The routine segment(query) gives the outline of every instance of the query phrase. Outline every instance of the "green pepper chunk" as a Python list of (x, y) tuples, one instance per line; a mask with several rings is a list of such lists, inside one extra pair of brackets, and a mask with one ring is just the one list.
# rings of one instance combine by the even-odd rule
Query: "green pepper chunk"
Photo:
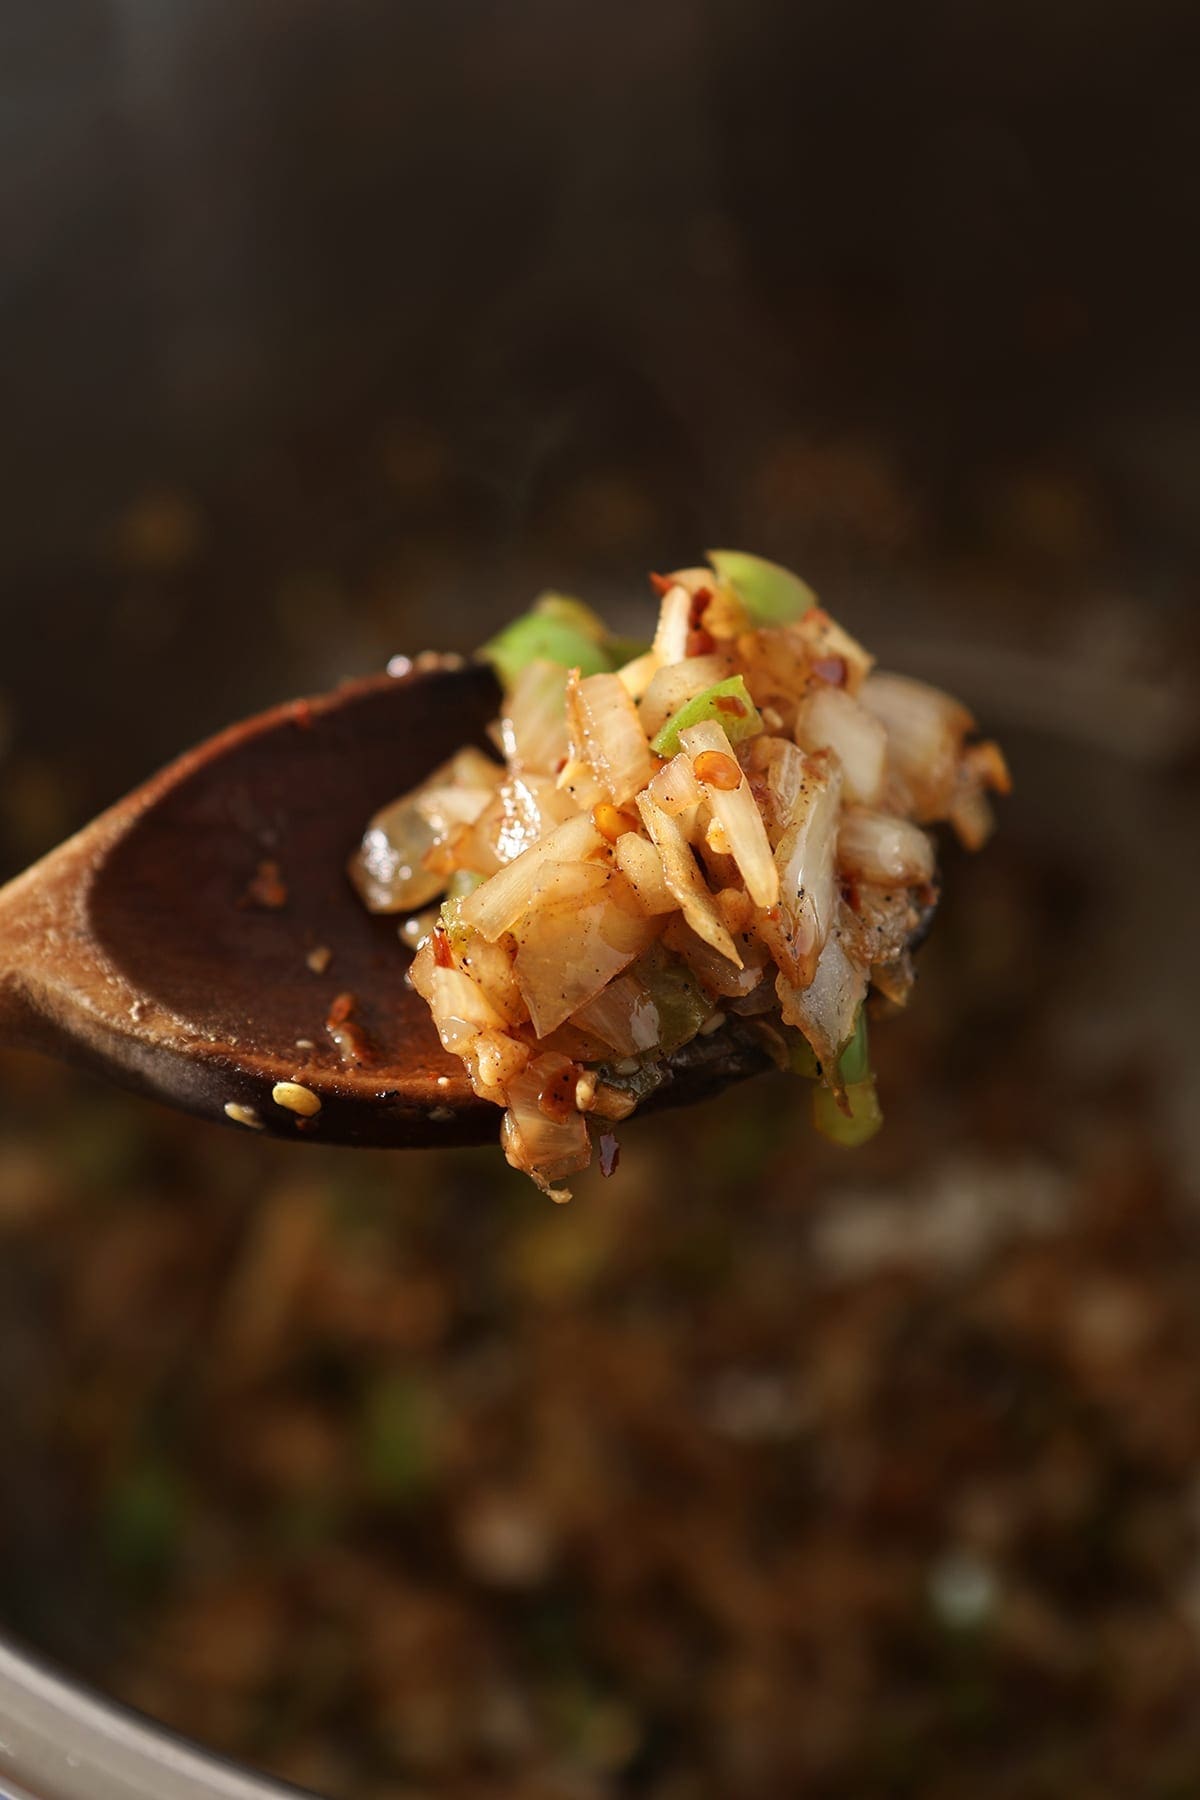
[(692, 1040), (713, 1011), (713, 1002), (686, 965), (671, 959), (656, 943), (633, 967), (632, 971), (643, 983), (658, 1013), (659, 1035), (654, 1055), (668, 1055)]
[(788, 569), (752, 554), (731, 550), (713, 550), (708, 552), (708, 559), (719, 579), (735, 593), (756, 626), (777, 626), (792, 622), (817, 604), (816, 596), (802, 580)]
[(866, 1081), (871, 1076), (865, 1007), (859, 1007), (853, 1034), (841, 1052), (838, 1062), (838, 1070), (843, 1081), (849, 1086)]
[(540, 659), (568, 668), (579, 668), (583, 676), (612, 671), (615, 662), (606, 641), (602, 622), (583, 603), (565, 596), (545, 595), (526, 613), (515, 620), (479, 649), (479, 654), (493, 664), (504, 688), (510, 688), (527, 664)]
[(870, 1140), (881, 1128), (883, 1120), (873, 1077), (868, 1075), (864, 1080), (847, 1084), (845, 1092), (850, 1109), (849, 1115), (842, 1111), (832, 1091), (822, 1084), (814, 1090), (812, 1101), (814, 1127), (827, 1139), (844, 1147), (856, 1148)]
[(743, 677), (739, 674), (714, 684), (684, 703), (661, 728), (652, 741), (652, 749), (660, 755), (670, 757), (680, 752), (680, 731), (713, 719), (721, 724), (731, 744), (735, 745), (763, 730), (762, 720), (746, 688)]

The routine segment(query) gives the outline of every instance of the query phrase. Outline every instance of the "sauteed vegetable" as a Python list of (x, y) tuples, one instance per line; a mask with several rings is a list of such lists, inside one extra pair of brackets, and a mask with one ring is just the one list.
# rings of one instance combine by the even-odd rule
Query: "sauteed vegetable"
[(369, 909), (402, 914), (401, 937), (417, 949), (410, 980), (428, 1003), (444, 1046), (462, 1059), (476, 1093), (505, 1109), (501, 1137), (507, 1159), (558, 1201), (570, 1197), (564, 1181), (591, 1161), (593, 1124), (602, 1131), (602, 1166), (614, 1162), (611, 1129), (671, 1077), (671, 1058), (696, 1038), (732, 1028), (756, 1032), (779, 1065), (813, 1081), (813, 1123), (845, 1146), (865, 1142), (882, 1122), (869, 1056), (865, 1008), (903, 1005), (913, 982), (912, 946), (937, 904), (935, 850), (927, 827), (947, 821), (968, 848), (980, 848), (993, 828), (988, 793), (1009, 790), (1003, 755), (956, 700), (916, 679), (875, 671), (873, 660), (789, 571), (745, 553), (712, 552), (710, 565), (652, 578), (661, 603), (651, 644), (618, 642), (582, 602), (551, 594), (484, 647), (505, 686), (493, 757), (468, 747), (370, 822), (350, 872)]

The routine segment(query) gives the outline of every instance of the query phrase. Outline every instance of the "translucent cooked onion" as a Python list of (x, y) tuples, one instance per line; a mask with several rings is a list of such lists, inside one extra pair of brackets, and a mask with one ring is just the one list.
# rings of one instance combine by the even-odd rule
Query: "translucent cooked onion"
[(675, 817), (699, 803), (703, 797), (699, 783), (696, 778), (690, 756), (681, 751), (658, 771), (649, 785), (649, 792), (656, 804), (670, 816)]
[(653, 843), (631, 831), (619, 837), (614, 847), (614, 856), (618, 866), (627, 879), (640, 907), (649, 915), (659, 915), (678, 910), (679, 902), (667, 884), (660, 854)]
[(811, 982), (832, 922), (836, 899), (835, 862), (842, 784), (841, 766), (822, 753), (808, 758), (791, 817), (774, 854), (781, 887), (776, 915), (759, 922), (758, 929), (788, 982), (799, 988)]
[(908, 820), (864, 808), (851, 808), (844, 813), (838, 833), (837, 846), (837, 863), (844, 873), (883, 887), (917, 885), (932, 880), (935, 864), (933, 845), (927, 834)]
[(661, 810), (647, 791), (638, 796), (638, 806), (647, 831), (660, 855), (667, 886), (675, 896), (688, 923), (701, 938), (738, 967), (742, 967), (742, 960), (730, 935), (722, 921), (714, 900), (678, 821)]
[(604, 841), (588, 814), (580, 813), (569, 819), (485, 882), (458, 905), (458, 918), (461, 926), (478, 931), (493, 942), (511, 929), (528, 908), (543, 864), (582, 862), (603, 848)]
[(974, 727), (969, 711), (942, 691), (911, 678), (890, 674), (874, 674), (862, 685), (861, 704), (884, 725), (887, 734), (889, 766), (899, 783), (900, 810), (911, 811), (920, 823), (945, 817), (954, 799), (959, 758), (967, 732)]
[(633, 973), (621, 974), (591, 1000), (576, 1010), (571, 1022), (578, 1027), (601, 1038), (619, 1057), (631, 1057), (643, 1054), (655, 1048), (660, 1041), (660, 1022), (658, 1009), (646, 987)]
[(796, 742), (810, 753), (826, 748), (833, 749), (842, 764), (846, 798), (852, 804), (877, 807), (883, 795), (888, 741), (884, 725), (843, 689), (823, 685), (818, 687), (798, 710), (795, 728)]
[(554, 774), (568, 754), (568, 737), (564, 705), (567, 669), (551, 662), (535, 661), (524, 666), (507, 696), (501, 720), (501, 737), (505, 755), (511, 769), (544, 774)]
[(474, 827), (474, 838), (492, 855), (496, 867), (511, 863), (549, 832), (575, 815), (578, 810), (571, 795), (559, 789), (554, 779), (546, 775), (522, 774), (501, 785)]
[(700, 778), (705, 756), (725, 759), (721, 766), (730, 768), (740, 777), (734, 789), (701, 778), (701, 786), (713, 814), (724, 830), (728, 853), (737, 864), (746, 887), (756, 906), (766, 909), (774, 906), (780, 895), (780, 879), (761, 814), (722, 727), (711, 721), (683, 729), (680, 735), (685, 750), (692, 759), (694, 771)]
[(639, 718), (646, 736), (651, 739), (683, 704), (727, 676), (732, 669), (732, 656), (716, 653), (689, 657), (659, 669), (650, 684), (638, 708)]
[(552, 1198), (564, 1199), (570, 1196), (552, 1185), (588, 1165), (591, 1153), (585, 1118), (576, 1111), (563, 1111), (550, 1099), (570, 1076), (570, 1065), (564, 1058), (546, 1054), (533, 1060), (507, 1087), (508, 1106), (501, 1130), (501, 1142), (507, 1161), (515, 1168), (530, 1175)]
[(661, 666), (679, 663), (686, 658), (690, 627), (692, 598), (686, 586), (677, 580), (662, 599), (653, 650)]
[(833, 1087), (841, 1081), (837, 1071), (839, 1055), (853, 1036), (858, 1013), (866, 993), (867, 973), (849, 960), (838, 935), (833, 932), (824, 943), (812, 981), (802, 988), (791, 984), (782, 972), (777, 978), (776, 987), (784, 1022), (801, 1030), (821, 1066), (823, 1077)]
[(513, 932), (517, 947), (514, 962), (515, 975), (537, 1035), (543, 1038), (599, 993), (617, 975), (648, 948), (662, 926), (641, 911), (624, 877), (609, 865), (544, 863), (533, 886), (528, 906)]
[(631, 800), (650, 780), (656, 768), (633, 701), (616, 674), (599, 674), (580, 680), (569, 677), (566, 696), (568, 722), (576, 756), (586, 761), (607, 797), (618, 807)]

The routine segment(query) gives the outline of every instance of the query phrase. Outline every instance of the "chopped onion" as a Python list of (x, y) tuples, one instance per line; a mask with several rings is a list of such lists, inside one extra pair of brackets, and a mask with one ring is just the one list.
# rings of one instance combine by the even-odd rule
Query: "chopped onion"
[(746, 954), (734, 962), (699, 935), (681, 918), (674, 918), (667, 927), (661, 942), (684, 961), (711, 995), (730, 999), (748, 996), (762, 980), (766, 963), (766, 952), (762, 945), (748, 939), (744, 945)]
[(736, 788), (728, 789), (701, 778), (701, 788), (727, 839), (727, 851), (737, 863), (746, 887), (757, 907), (765, 909), (774, 906), (780, 895), (780, 879), (762, 818), (724, 730), (713, 720), (685, 728), (680, 734), (683, 747), (692, 758), (694, 770), (699, 777), (705, 755), (721, 756), (741, 777)]
[(459, 904), (458, 918), (462, 926), (479, 931), (484, 937), (493, 942), (509, 930), (526, 911), (543, 865), (553, 862), (581, 863), (604, 847), (604, 842), (588, 813), (579, 813), (562, 824), (489, 879)]
[(774, 851), (791, 821), (805, 773), (805, 757), (790, 739), (762, 736), (752, 742), (747, 753), (748, 772), (762, 811), (769, 841)]
[(776, 989), (784, 1022), (801, 1030), (821, 1065), (824, 1080), (836, 1089), (842, 1081), (838, 1068), (841, 1053), (854, 1035), (858, 1011), (865, 997), (868, 975), (849, 960), (836, 933), (829, 935), (822, 950), (811, 983), (802, 987), (793, 985), (782, 972), (777, 976)]
[(884, 725), (887, 733), (889, 766), (899, 785), (897, 810), (911, 812), (919, 822), (931, 822), (946, 815), (955, 797), (959, 759), (966, 733), (974, 726), (968, 709), (938, 689), (907, 677), (890, 674), (874, 674), (862, 685), (861, 704)]
[(651, 649), (635, 657), (616, 671), (618, 677), (635, 703), (640, 703), (661, 665), (655, 650)]
[(554, 774), (568, 754), (568, 737), (564, 705), (567, 670), (556, 663), (538, 660), (525, 665), (507, 695), (501, 723), (501, 739), (505, 755), (512, 770)]
[(567, 714), (576, 755), (586, 760), (607, 795), (619, 808), (650, 782), (655, 765), (633, 701), (616, 674), (599, 674), (580, 680), (569, 678), (567, 690)]
[(551, 1184), (588, 1165), (591, 1152), (585, 1117), (576, 1111), (546, 1110), (546, 1095), (567, 1078), (571, 1066), (566, 1059), (549, 1054), (537, 1057), (507, 1088), (508, 1106), (502, 1127), (501, 1140), (507, 1162), (515, 1168), (532, 1176), (539, 1186), (557, 1200), (570, 1197), (564, 1192)]
[(490, 853), (495, 862), (488, 862), (488, 871), (512, 862), (551, 830), (575, 816), (577, 808), (570, 794), (560, 790), (552, 778), (545, 775), (526, 774), (517, 776), (501, 785), (488, 807), (476, 824), (474, 839)]
[(658, 1009), (646, 987), (634, 974), (627, 972), (620, 975), (601, 992), (574, 1013), (572, 1023), (588, 1032), (596, 1034), (620, 1057), (638, 1056), (657, 1047), (660, 1040), (660, 1022)]
[(639, 718), (646, 736), (651, 739), (682, 705), (729, 675), (733, 660), (729, 655), (708, 654), (686, 658), (658, 669), (638, 707)]
[(789, 984), (804, 988), (812, 979), (831, 925), (836, 901), (835, 856), (842, 781), (841, 767), (822, 753), (807, 759), (804, 775), (793, 809), (791, 819), (774, 854), (781, 884), (777, 916), (759, 921), (759, 930)]
[(842, 764), (847, 802), (864, 806), (878, 806), (883, 794), (888, 739), (884, 725), (845, 690), (823, 685), (816, 688), (798, 711), (795, 729), (796, 742), (810, 753), (826, 748), (833, 749)]
[(602, 864), (544, 863), (532, 890), (528, 907), (514, 930), (517, 948), (513, 967), (537, 1036), (543, 1037), (575, 1013), (646, 949), (662, 927), (639, 910), (633, 895), (620, 872)]
[(628, 881), (640, 907), (651, 916), (678, 910), (679, 902), (666, 882), (660, 853), (652, 843), (631, 831), (622, 834), (617, 840), (614, 850), (615, 861)]
[(653, 646), (653, 650), (662, 666), (678, 663), (686, 659), (691, 616), (691, 596), (686, 586), (677, 581), (663, 597)]
[(738, 967), (742, 967), (742, 960), (725, 926), (678, 820), (665, 813), (648, 792), (637, 795), (637, 803), (646, 829), (660, 855), (667, 886), (675, 896), (688, 923), (701, 938)]
[(856, 807), (845, 811), (838, 833), (837, 858), (841, 871), (865, 881), (884, 887), (917, 885), (932, 880), (935, 864), (933, 846), (927, 834), (910, 821), (877, 811)]
[(660, 769), (649, 784), (649, 793), (657, 805), (670, 816), (675, 817), (701, 802), (703, 794), (694, 772), (691, 758), (681, 751)]

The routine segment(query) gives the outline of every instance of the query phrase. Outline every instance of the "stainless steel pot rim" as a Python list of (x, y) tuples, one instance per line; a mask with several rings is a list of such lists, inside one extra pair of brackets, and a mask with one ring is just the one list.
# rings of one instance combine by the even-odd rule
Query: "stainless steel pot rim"
[(0, 1637), (0, 1794), (7, 1800), (296, 1800), (303, 1790), (250, 1772), (190, 1742), (161, 1725), (67, 1677), (11, 1639)]

